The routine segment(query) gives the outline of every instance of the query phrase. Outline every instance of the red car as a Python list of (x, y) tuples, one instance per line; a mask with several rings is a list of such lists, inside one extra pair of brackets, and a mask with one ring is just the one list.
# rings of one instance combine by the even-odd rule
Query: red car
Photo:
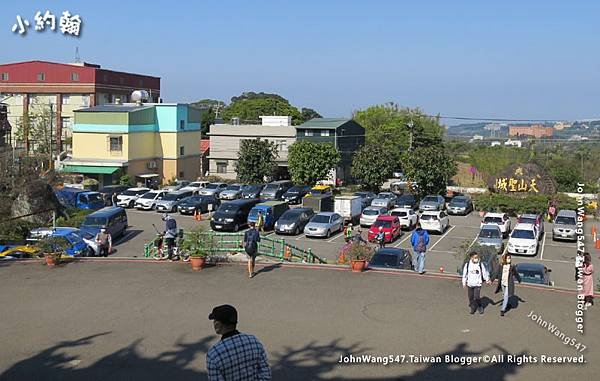
[(376, 240), (377, 235), (379, 232), (379, 227), (383, 227), (384, 237), (384, 241), (388, 243), (392, 242), (402, 234), (400, 221), (397, 216), (381, 215), (376, 220), (371, 226), (368, 232), (368, 240), (372, 241)]

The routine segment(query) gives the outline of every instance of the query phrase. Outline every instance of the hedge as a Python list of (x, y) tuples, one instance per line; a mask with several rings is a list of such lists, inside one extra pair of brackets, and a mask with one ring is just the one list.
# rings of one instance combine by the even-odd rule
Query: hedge
[(557, 200), (556, 206), (558, 210), (565, 209), (576, 210), (578, 201), (573, 198), (561, 194), (553, 196), (547, 195), (531, 195), (524, 197), (513, 196), (507, 194), (488, 193), (478, 196), (474, 200), (474, 209), (487, 212), (504, 212), (512, 216), (516, 216), (523, 213), (544, 213), (547, 211), (549, 199), (553, 199)]
[(68, 209), (66, 212), (69, 218), (61, 217), (56, 220), (56, 225), (60, 227), (74, 227), (79, 228), (83, 221), (87, 215), (93, 212), (93, 210), (79, 209)]

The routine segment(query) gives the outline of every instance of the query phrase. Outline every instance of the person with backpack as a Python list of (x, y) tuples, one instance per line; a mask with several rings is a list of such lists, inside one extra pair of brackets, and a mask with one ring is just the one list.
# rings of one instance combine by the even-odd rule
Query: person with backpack
[(258, 250), (258, 243), (261, 239), (258, 231), (254, 222), (250, 222), (250, 228), (245, 232), (244, 237), (242, 244), (248, 256), (248, 274), (249, 278), (253, 278), (255, 274), (254, 270), (255, 266), (255, 260)]
[(427, 247), (429, 243), (429, 235), (427, 231), (421, 228), (421, 224), (417, 222), (416, 228), (413, 232), (411, 238), (411, 243), (413, 250), (415, 254), (415, 271), (421, 274), (425, 273), (424, 269), (425, 261), (425, 254)]
[(470, 309), (470, 314), (474, 314), (476, 310), (482, 315), (484, 311), (480, 298), (480, 293), (483, 283), (490, 284), (490, 277), (486, 267), (482, 264), (478, 253), (472, 252), (469, 260), (464, 266), (462, 276), (462, 282), (463, 288), (468, 288), (468, 297)]
[(172, 252), (175, 245), (175, 240), (177, 236), (178, 231), (177, 230), (177, 224), (175, 219), (166, 213), (162, 215), (162, 219), (165, 223), (164, 240), (165, 245), (167, 248), (167, 256), (166, 256), (168, 260), (172, 260)]
[(96, 235), (95, 240), (99, 247), (99, 256), (107, 257), (112, 251), (112, 237), (107, 231), (105, 226), (102, 226), (99, 233)]

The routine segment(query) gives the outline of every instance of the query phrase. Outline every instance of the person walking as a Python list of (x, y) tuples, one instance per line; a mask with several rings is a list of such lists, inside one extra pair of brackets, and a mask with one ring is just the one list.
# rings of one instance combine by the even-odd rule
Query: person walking
[(482, 315), (484, 311), (480, 298), (480, 293), (483, 283), (490, 284), (490, 278), (486, 267), (481, 264), (479, 253), (471, 252), (469, 261), (465, 265), (463, 269), (462, 282), (463, 288), (468, 288), (468, 295), (469, 305), (471, 309), (469, 314), (474, 314), (476, 310)]
[(116, 192), (114, 192), (111, 197), (112, 205), (116, 207), (117, 205), (118, 200), (118, 196)]
[(95, 240), (99, 247), (99, 256), (107, 257), (112, 251), (112, 238), (110, 234), (106, 231), (106, 226), (102, 226), (99, 233), (95, 236)]
[[(175, 219), (171, 216), (168, 213), (163, 214), (162, 219), (165, 223), (164, 238), (164, 243), (163, 248), (166, 246), (167, 250), (166, 258), (170, 261), (174, 260), (172, 254), (173, 252), (173, 248), (175, 245), (175, 240), (178, 234), (177, 223)], [(163, 249), (163, 258), (165, 258), (164, 251)]]
[(425, 255), (427, 247), (429, 243), (429, 235), (427, 231), (422, 228), (420, 222), (417, 222), (416, 228), (413, 232), (411, 238), (411, 244), (413, 248), (415, 255), (415, 271), (421, 274), (425, 273), (424, 269), (425, 263)]
[(582, 286), (581, 292), (584, 296), (585, 308), (587, 308), (593, 305), (593, 276), (594, 270), (593, 265), (591, 262), (591, 255), (586, 252), (583, 257), (582, 272), (582, 278), (581, 282)]
[(345, 231), (345, 241), (348, 242), (352, 240), (353, 234), (353, 227), (352, 223), (349, 223), (346, 228)]
[(498, 284), (496, 291), (497, 294), (501, 289), (503, 293), (503, 301), (500, 313), (501, 316), (504, 316), (508, 306), (509, 300), (514, 294), (514, 282), (515, 278), (521, 284), (521, 278), (516, 269), (515, 265), (512, 264), (512, 258), (510, 254), (506, 253), (501, 256), (501, 268), (496, 277)]
[(239, 332), (237, 328), (238, 318), (237, 310), (231, 305), (221, 305), (214, 308), (207, 318), (212, 321), (216, 334), (221, 335), (221, 339), (207, 352), (206, 361), (209, 381), (264, 381), (271, 380), (271, 372), (263, 345), (255, 336)]
[(379, 245), (379, 247), (380, 249), (385, 247), (385, 236), (382, 225), (381, 227), (380, 225), (378, 232), (376, 236), (376, 239)]
[(264, 220), (263, 215), (261, 211), (258, 211), (257, 222), (257, 228), (259, 232), (263, 232), (264, 234)]
[(245, 232), (243, 242), (242, 244), (248, 256), (248, 263), (247, 265), (249, 278), (253, 278), (255, 274), (254, 271), (255, 265), (255, 261), (258, 250), (258, 243), (261, 239), (258, 231), (254, 222), (250, 222), (250, 228)]

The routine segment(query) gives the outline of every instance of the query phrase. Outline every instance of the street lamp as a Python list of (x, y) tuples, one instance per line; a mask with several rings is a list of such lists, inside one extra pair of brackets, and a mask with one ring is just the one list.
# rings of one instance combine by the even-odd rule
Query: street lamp
[(409, 151), (412, 151), (413, 145), (413, 134), (414, 124), (412, 120), (412, 118), (406, 125), (409, 130)]

